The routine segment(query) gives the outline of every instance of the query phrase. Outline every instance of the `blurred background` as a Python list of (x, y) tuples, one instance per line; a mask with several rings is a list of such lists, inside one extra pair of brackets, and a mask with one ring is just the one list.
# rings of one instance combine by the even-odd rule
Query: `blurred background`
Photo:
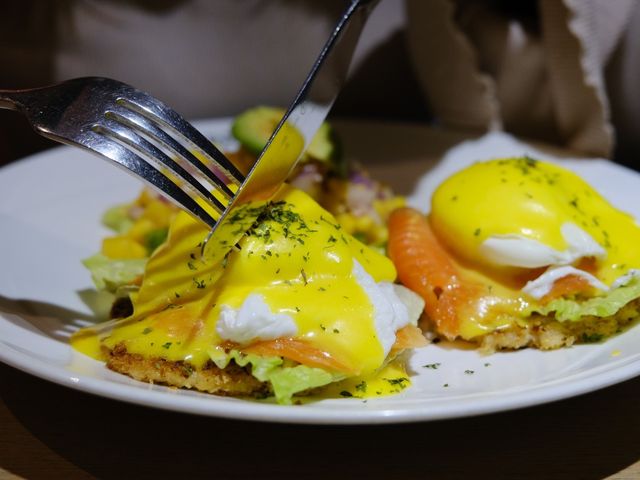
[[(636, 87), (640, 76), (640, 4), (634, 0), (520, 0), (382, 0), (372, 15), (359, 44), (348, 81), (332, 111), (331, 117), (429, 124), (437, 128), (478, 133), (500, 128), (523, 138), (548, 143), (582, 155), (608, 157), (635, 168), (640, 146), (640, 97)], [(175, 0), (7, 0), (0, 23), (0, 88), (28, 88), (82, 76), (107, 76), (129, 83), (159, 98), (190, 119), (234, 116), (244, 109), (261, 104), (286, 106), (292, 99), (347, 2), (341, 0)], [(32, 132), (22, 117), (14, 112), (0, 111), (0, 165), (53, 145)]]

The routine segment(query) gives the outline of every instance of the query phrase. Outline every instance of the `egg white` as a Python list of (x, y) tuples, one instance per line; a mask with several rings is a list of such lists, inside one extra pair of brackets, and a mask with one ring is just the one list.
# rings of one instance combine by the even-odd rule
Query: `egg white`
[(238, 310), (223, 304), (220, 313), (220, 317), (216, 325), (216, 330), (220, 338), (245, 345), (258, 340), (271, 340), (283, 337), (295, 336), (298, 332), (298, 327), (291, 316), (272, 312), (261, 294), (249, 294)]
[(606, 254), (605, 250), (585, 231), (572, 222), (566, 222), (561, 225), (561, 233), (567, 245), (567, 249), (560, 251), (538, 241), (518, 234), (498, 235), (493, 235), (484, 240), (480, 247), (480, 253), (486, 260), (498, 266), (507, 266), (529, 268), (569, 265), (582, 258), (587, 257), (603, 258)]
[(610, 288), (594, 276), (587, 272), (571, 266), (560, 266), (550, 268), (537, 278), (527, 283), (522, 289), (523, 292), (538, 300), (545, 296), (551, 291), (555, 282), (560, 279), (569, 275), (575, 275), (586, 279), (590, 285), (599, 290), (607, 292)]
[[(374, 326), (377, 338), (386, 357), (396, 340), (396, 332), (408, 324), (415, 324), (423, 307), (423, 302), (420, 297), (404, 287), (387, 282), (377, 282), (366, 271), (358, 261), (354, 260), (352, 274), (369, 299), (373, 312)], [(225, 304), (221, 308), (220, 317), (216, 325), (216, 330), (220, 338), (244, 345), (260, 340), (267, 340), (295, 336), (298, 332), (298, 328), (293, 318), (289, 314), (273, 313), (262, 294), (251, 293), (237, 310)]]

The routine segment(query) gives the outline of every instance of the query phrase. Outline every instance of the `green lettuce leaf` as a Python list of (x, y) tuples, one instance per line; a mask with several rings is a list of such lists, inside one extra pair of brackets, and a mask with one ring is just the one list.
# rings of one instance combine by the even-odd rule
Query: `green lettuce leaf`
[(570, 321), (577, 321), (586, 316), (607, 317), (615, 314), (622, 308), (630, 302), (640, 297), (640, 278), (634, 277), (625, 285), (612, 289), (603, 295), (580, 301), (567, 299), (555, 299), (536, 311), (544, 315), (555, 313), (555, 317), (559, 322)]
[(294, 367), (281, 367), (272, 371), (269, 376), (269, 381), (271, 382), (277, 402), (281, 404), (290, 404), (293, 395), (306, 390), (323, 386), (343, 378), (342, 376), (338, 377), (322, 369), (309, 367), (302, 365), (298, 365)]
[(143, 274), (147, 259), (111, 259), (99, 253), (82, 261), (83, 265), (90, 271), (93, 282), (98, 290), (106, 290), (110, 292), (115, 293), (122, 287), (134, 280), (138, 276)]
[(109, 208), (103, 215), (101, 220), (104, 225), (119, 234), (124, 234), (132, 227), (134, 222), (128, 215), (128, 210), (130, 206), (127, 203), (122, 205), (119, 205)]
[(270, 372), (279, 367), (283, 364), (283, 360), (278, 357), (263, 357), (252, 354), (246, 354), (234, 349), (227, 353), (221, 350), (215, 349), (210, 349), (208, 353), (210, 357), (217, 367), (223, 369), (228, 365), (231, 360), (241, 367), (251, 365), (252, 369), (252, 375), (262, 382), (268, 381)]
[(292, 404), (292, 398), (296, 393), (326, 385), (335, 381), (343, 380), (344, 376), (333, 374), (322, 369), (309, 367), (303, 365), (291, 366), (285, 366), (284, 361), (279, 357), (263, 357), (251, 354), (245, 354), (234, 349), (227, 353), (217, 349), (211, 349), (209, 353), (211, 360), (220, 368), (225, 368), (232, 359), (236, 364), (242, 367), (250, 365), (252, 376), (263, 382), (270, 382), (277, 402), (281, 404)]

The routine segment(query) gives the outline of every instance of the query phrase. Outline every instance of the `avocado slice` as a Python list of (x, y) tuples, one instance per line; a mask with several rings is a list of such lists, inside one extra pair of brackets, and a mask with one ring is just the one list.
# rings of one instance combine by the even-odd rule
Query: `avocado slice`
[(247, 110), (243, 112), (234, 119), (231, 129), (231, 133), (240, 143), (243, 147), (255, 155), (259, 155), (274, 131), (286, 111), (282, 109), (265, 106), (259, 106)]
[[(231, 129), (232, 134), (240, 143), (246, 149), (255, 155), (259, 155), (285, 113), (285, 109), (267, 106), (259, 106), (244, 111), (234, 119)], [(338, 145), (332, 128), (328, 123), (324, 122), (310, 143), (305, 154), (306, 159), (313, 159), (321, 162), (330, 163), (338, 157)]]

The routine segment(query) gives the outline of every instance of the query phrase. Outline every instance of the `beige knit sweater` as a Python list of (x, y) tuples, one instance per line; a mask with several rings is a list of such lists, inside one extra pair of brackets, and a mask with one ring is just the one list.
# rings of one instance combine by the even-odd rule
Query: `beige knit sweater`
[[(499, 15), (489, 9), (486, 2), (456, 2), (452, 0), (408, 0), (408, 20), (409, 44), (416, 71), (432, 109), (445, 126), (476, 130), (505, 129), (523, 136), (556, 143), (582, 154), (609, 157), (615, 145), (609, 97), (605, 83), (606, 69), (622, 40), (629, 40), (631, 22), (635, 14), (636, 29), (640, 14), (638, 2), (633, 0), (538, 0), (541, 31), (537, 34), (529, 33), (518, 22)], [(631, 67), (639, 74), (637, 59)]]

